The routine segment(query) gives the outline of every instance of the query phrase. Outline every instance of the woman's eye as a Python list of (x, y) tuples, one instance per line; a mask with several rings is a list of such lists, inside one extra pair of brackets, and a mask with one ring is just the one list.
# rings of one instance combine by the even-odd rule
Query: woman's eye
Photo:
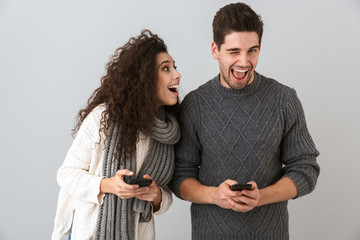
[(174, 66), (174, 69), (177, 70), (177, 66)]
[(168, 67), (164, 67), (163, 70), (165, 71), (169, 71), (169, 68)]

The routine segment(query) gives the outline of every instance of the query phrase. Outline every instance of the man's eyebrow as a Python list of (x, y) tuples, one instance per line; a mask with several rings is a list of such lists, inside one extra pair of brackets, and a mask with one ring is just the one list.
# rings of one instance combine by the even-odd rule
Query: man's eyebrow
[[(230, 52), (234, 51), (238, 51), (242, 49), (239, 48), (229, 48), (231, 49), (226, 49), (226, 51)], [(256, 45), (251, 47), (248, 49), (260, 48), (260, 46), (258, 45)]]
[(225, 50), (230, 52), (231, 51), (239, 51), (241, 49), (239, 48), (229, 48), (231, 49), (227, 49)]
[(260, 48), (260, 46), (258, 45), (256, 45), (252, 47), (249, 49)]

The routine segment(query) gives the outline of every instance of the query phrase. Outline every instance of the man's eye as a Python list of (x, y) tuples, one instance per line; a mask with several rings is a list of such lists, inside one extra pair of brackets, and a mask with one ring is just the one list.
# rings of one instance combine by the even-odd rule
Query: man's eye
[(255, 49), (250, 49), (249, 51), (250, 53), (258, 51)]

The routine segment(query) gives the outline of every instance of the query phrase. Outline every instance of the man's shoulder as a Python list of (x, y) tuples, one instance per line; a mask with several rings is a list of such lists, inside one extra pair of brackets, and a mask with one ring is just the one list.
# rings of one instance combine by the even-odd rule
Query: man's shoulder
[(181, 108), (184, 109), (184, 108), (189, 109), (194, 109), (196, 112), (198, 108), (207, 101), (203, 99), (209, 99), (209, 95), (214, 95), (216, 92), (213, 87), (214, 81), (216, 77), (212, 79), (209, 80), (205, 83), (201, 85), (197, 88), (189, 92), (184, 98), (181, 103)]
[(292, 88), (278, 81), (273, 78), (264, 76), (264, 75), (259, 74), (259, 76), (261, 79), (261, 84), (263, 89), (273, 89), (278, 92), (288, 92)]
[(206, 92), (212, 91), (213, 85), (213, 83), (217, 77), (214, 77), (203, 84), (201, 85), (197, 88), (189, 92), (186, 96), (186, 97), (189, 96), (193, 97), (201, 95), (205, 92)]

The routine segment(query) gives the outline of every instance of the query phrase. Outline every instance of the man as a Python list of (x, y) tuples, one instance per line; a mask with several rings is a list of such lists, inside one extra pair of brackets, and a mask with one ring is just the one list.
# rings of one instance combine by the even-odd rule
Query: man
[[(261, 18), (248, 5), (241, 3), (234, 3), (221, 8), (216, 14), (213, 21), (213, 35), (214, 41), (211, 46), (212, 54), (219, 64), (220, 74), (186, 96), (181, 105), (182, 138), (176, 147), (176, 166), (171, 188), (178, 197), (193, 202), (191, 209), (193, 239), (289, 239), (287, 200), (299, 197), (309, 193), (315, 188), (320, 169), (316, 161), (318, 153), (307, 129), (304, 115), (301, 104), (294, 90), (260, 74), (255, 71), (260, 53), (263, 24)], [(251, 190), (231, 191), (231, 185), (248, 183), (252, 185)]]

